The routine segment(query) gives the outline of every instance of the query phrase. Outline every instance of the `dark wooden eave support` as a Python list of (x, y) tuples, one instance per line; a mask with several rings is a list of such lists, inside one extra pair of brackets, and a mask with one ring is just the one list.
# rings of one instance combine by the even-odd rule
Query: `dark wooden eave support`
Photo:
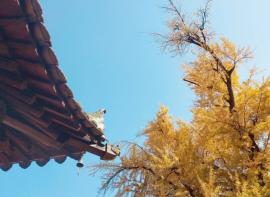
[[(120, 155), (120, 149), (117, 147), (113, 145), (107, 144), (106, 143), (104, 147), (99, 146), (96, 144), (94, 145), (90, 145), (89, 148), (90, 151), (96, 151), (97, 153), (100, 152), (100, 159), (105, 160), (111, 160), (116, 159), (114, 158)], [(93, 149), (93, 150), (90, 149), (94, 148)]]
[(4, 16), (0, 15), (0, 20), (21, 20), (25, 19), (25, 17), (21, 15), (8, 16)]
[(76, 138), (71, 137), (68, 141), (69, 144), (76, 147), (82, 147), (84, 151), (86, 151), (94, 154), (99, 156), (102, 160), (112, 160), (116, 158), (116, 157), (120, 155), (120, 149), (114, 145), (106, 144), (102, 146), (92, 142), (85, 138)]
[[(65, 77), (59, 68), (57, 59), (51, 48), (50, 36), (43, 24), (41, 9), (37, 0), (0, 1), (0, 9), (2, 12), (0, 18), (0, 46), (1, 50), (0, 59), (0, 101), (3, 100), (0, 104), (3, 106), (0, 110), (0, 117), (2, 117), (0, 124), (3, 128), (3, 138), (4, 142), (0, 142), (4, 146), (7, 141), (7, 147), (0, 148), (0, 168), (7, 170), (13, 164), (18, 162), (21, 167), (26, 168), (30, 165), (31, 161), (35, 161), (40, 166), (44, 166), (50, 159), (54, 159), (61, 164), (67, 156), (77, 160), (86, 151), (92, 153), (101, 157), (101, 159), (108, 160), (114, 159), (119, 153), (118, 148), (104, 143), (102, 139), (103, 132), (97, 128), (91, 121), (89, 121), (79, 105), (74, 99), (72, 92), (67, 85)], [(5, 11), (5, 4), (11, 8)]]
[(43, 144), (44, 146), (51, 147), (58, 149), (62, 147), (62, 145), (36, 129), (20, 121), (13, 118), (7, 114), (7, 107), (6, 103), (2, 100), (0, 100), (0, 117), (1, 123), (20, 132), (39, 143)]
[(58, 143), (46, 135), (43, 134), (37, 130), (15, 119), (7, 115), (3, 118), (3, 119), (2, 123), (22, 133), (36, 141), (46, 146), (56, 148), (58, 149), (61, 148), (61, 144), (59, 143)]

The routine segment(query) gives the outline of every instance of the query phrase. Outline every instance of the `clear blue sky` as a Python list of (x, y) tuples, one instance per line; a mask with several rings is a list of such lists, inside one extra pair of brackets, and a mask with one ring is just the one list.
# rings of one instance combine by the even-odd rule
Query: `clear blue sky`
[[(188, 61), (186, 57), (172, 58), (170, 54), (163, 53), (151, 33), (158, 32), (165, 32), (167, 15), (160, 7), (165, 4), (167, 0), (78, 0), (74, 1), (60, 0), (40, 0), (44, 13), (45, 23), (51, 35), (54, 50), (59, 60), (61, 68), (68, 79), (68, 83), (77, 99), (86, 111), (94, 111), (103, 107), (107, 108), (106, 121), (106, 134), (112, 143), (122, 140), (136, 140), (136, 134), (143, 129), (147, 122), (153, 119), (161, 104), (167, 105), (174, 116), (181, 117), (185, 120), (189, 120), (191, 116), (189, 110), (192, 103), (193, 95), (181, 80), (180, 64)], [(92, 197), (96, 196), (100, 181), (99, 177), (92, 177), (88, 175), (88, 169), (82, 169), (78, 177), (74, 161), (69, 159), (62, 165), (57, 164), (53, 161), (49, 162), (46, 166), (41, 168), (34, 164), (24, 171), (15, 165), (9, 172), (0, 172), (1, 188), (1, 197), (57, 197), (61, 196), (70, 197)], [(270, 62), (268, 57), (270, 50), (269, 29), (270, 14), (269, 10), (270, 4), (269, 0), (250, 1), (244, 0), (229, 0), (225, 1), (215, 0), (211, 10), (211, 16), (212, 26), (218, 35), (223, 35), (243, 46), (248, 45), (255, 51), (255, 64), (262, 68), (268, 68)], [(202, 1), (194, 0), (183, 0), (183, 10), (189, 12)], [(98, 158), (88, 154), (85, 158), (86, 166), (98, 162)], [(270, 74), (269, 69), (263, 74)]]

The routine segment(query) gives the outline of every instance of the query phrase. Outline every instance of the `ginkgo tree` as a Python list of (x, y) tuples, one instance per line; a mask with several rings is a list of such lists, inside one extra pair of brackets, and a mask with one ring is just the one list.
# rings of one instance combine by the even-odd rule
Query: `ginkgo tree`
[(257, 70), (252, 69), (246, 80), (239, 80), (239, 75), (237, 71), (241, 65), (245, 65), (245, 61), (252, 57), (251, 51), (247, 48), (240, 48), (225, 38), (216, 39), (214, 33), (210, 31), (208, 19), (209, 1), (197, 13), (198, 18), (188, 22), (183, 14), (171, 0), (169, 0), (169, 6), (166, 8), (173, 16), (168, 25), (170, 30), (166, 36), (162, 35), (164, 45), (171, 53), (182, 54), (191, 48), (196, 54), (194, 61), (183, 66), (185, 75), (184, 79), (196, 94), (196, 100), (192, 109), (193, 117), (190, 122), (176, 121), (170, 116), (166, 107), (162, 106), (155, 119), (149, 123), (142, 133), (146, 138), (143, 146), (133, 143), (129, 143), (127, 153), (122, 156), (119, 162), (102, 163), (95, 166), (93, 171), (104, 171), (104, 182), (101, 189), (105, 191), (109, 189), (115, 190), (118, 196), (180, 196), (205, 197), (228, 196), (237, 197), (270, 196), (270, 178), (269, 174), (270, 166), (270, 78), (265, 78), (260, 81), (254, 79)]

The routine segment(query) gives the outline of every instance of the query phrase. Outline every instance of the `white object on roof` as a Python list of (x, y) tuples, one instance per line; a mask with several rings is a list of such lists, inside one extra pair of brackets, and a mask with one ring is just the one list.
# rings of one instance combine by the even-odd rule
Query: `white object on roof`
[(94, 123), (98, 129), (99, 129), (103, 132), (105, 128), (104, 121), (104, 114), (106, 113), (106, 109), (101, 109), (96, 112), (91, 113), (87, 113), (87, 115), (90, 121)]

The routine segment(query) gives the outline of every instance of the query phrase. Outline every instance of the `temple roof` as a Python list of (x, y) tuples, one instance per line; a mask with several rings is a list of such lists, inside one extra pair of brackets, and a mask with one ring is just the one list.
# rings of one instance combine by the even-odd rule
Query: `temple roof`
[(83, 111), (78, 103), (74, 100), (72, 92), (66, 84), (66, 78), (59, 68), (59, 64), (55, 55), (51, 48), (51, 43), (49, 34), (43, 23), (42, 10), (37, 0), (1, 0), (0, 3), (0, 168), (7, 171), (14, 163), (18, 163), (22, 168), (28, 167), (34, 160), (38, 165), (43, 166), (51, 159), (53, 159), (61, 164), (67, 156), (78, 160), (84, 152), (89, 152), (99, 156), (103, 159), (113, 159), (119, 152), (111, 146), (104, 143), (104, 135), (88, 117)]

